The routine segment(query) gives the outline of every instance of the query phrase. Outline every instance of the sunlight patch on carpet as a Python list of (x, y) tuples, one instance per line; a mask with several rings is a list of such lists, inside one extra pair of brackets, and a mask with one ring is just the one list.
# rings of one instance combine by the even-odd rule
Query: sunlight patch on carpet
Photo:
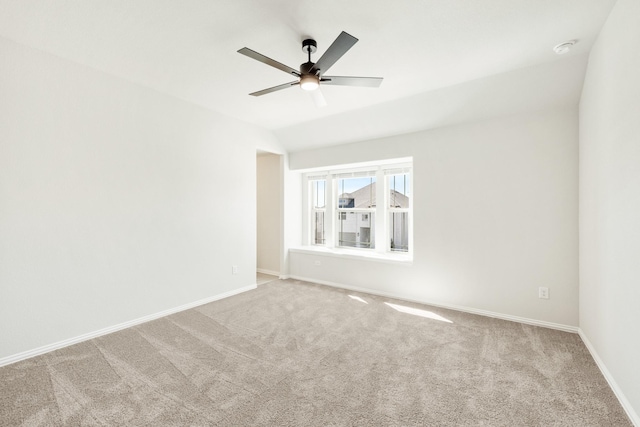
[(385, 302), (386, 305), (400, 312), (410, 314), (417, 316), (431, 319), (449, 323), (453, 323), (453, 322), (441, 316), (429, 311), (410, 307)]

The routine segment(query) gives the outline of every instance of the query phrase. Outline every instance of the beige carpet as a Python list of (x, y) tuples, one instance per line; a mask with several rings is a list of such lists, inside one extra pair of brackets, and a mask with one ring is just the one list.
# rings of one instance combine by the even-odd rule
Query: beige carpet
[(0, 369), (0, 425), (5, 426), (90, 426), (99, 425), (154, 426), (597, 426), (631, 426), (629, 421), (578, 335), (294, 281), (275, 281), (262, 285), (258, 289), (18, 363)]

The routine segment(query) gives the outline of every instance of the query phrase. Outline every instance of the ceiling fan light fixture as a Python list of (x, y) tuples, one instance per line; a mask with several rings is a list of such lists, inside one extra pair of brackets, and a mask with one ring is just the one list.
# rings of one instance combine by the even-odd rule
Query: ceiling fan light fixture
[(300, 79), (300, 86), (303, 90), (307, 91), (311, 91), (316, 90), (319, 86), (319, 80), (317, 76), (313, 75), (305, 74), (307, 75), (303, 75)]

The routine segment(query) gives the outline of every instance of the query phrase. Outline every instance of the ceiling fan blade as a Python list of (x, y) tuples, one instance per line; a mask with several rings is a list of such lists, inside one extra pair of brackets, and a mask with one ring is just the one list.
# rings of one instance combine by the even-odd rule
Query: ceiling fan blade
[(377, 77), (361, 77), (339, 76), (323, 76), (320, 81), (321, 85), (337, 85), (348, 86), (371, 87), (379, 87), (383, 80), (383, 78)]
[(343, 31), (332, 44), (317, 62), (316, 62), (311, 71), (313, 73), (322, 75), (358, 41), (358, 39)]
[(250, 49), (245, 47), (237, 51), (242, 54), (256, 60), (278, 69), (290, 74), (300, 77), (301, 75), (298, 71), (279, 62), (265, 56)]
[(285, 89), (296, 85), (299, 85), (299, 81), (295, 81), (287, 83), (286, 83), (259, 91), (251, 93), (248, 95), (257, 96), (261, 96), (270, 93)]
[(310, 92), (310, 94), (313, 100), (315, 105), (319, 108), (327, 106), (327, 103), (322, 92), (321, 92), (320, 88), (317, 88), (317, 89)]

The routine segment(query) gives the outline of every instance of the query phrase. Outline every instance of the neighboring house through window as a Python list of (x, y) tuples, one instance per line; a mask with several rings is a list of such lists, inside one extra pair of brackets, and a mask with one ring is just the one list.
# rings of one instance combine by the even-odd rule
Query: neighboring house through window
[(375, 221), (374, 221), (376, 206), (375, 201), (376, 183), (376, 176), (360, 178), (347, 178), (337, 179), (338, 189), (338, 237), (337, 246), (375, 249)]

